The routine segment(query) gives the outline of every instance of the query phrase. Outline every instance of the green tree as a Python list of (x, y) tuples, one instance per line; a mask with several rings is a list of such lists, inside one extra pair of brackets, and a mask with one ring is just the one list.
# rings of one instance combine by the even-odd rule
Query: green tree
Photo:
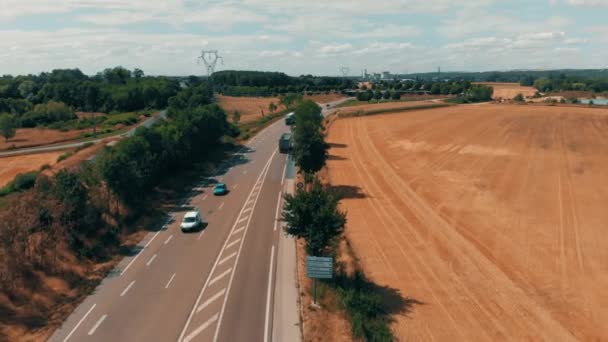
[(515, 101), (520, 102), (524, 102), (525, 100), (523, 94), (519, 93), (514, 97), (514, 99)]
[(268, 108), (271, 114), (274, 113), (274, 112), (277, 108), (276, 104), (274, 102), (270, 102)]
[(322, 113), (322, 109), (314, 101), (310, 100), (304, 100), (297, 106), (294, 112), (295, 117), (296, 125), (306, 122), (312, 122), (316, 127), (320, 128), (322, 125), (322, 120), (323, 118)]
[(312, 121), (299, 122), (296, 117), (296, 125), (293, 137), (294, 142), (293, 155), (295, 163), (305, 175), (310, 175), (316, 173), (325, 165), (328, 155), (329, 145), (325, 142), (324, 137), (320, 129), (319, 125)]
[(232, 115), (232, 120), (233, 124), (238, 125), (240, 121), (241, 115), (239, 111), (237, 110), (235, 110)]
[(319, 181), (315, 180), (309, 192), (298, 190), (294, 195), (288, 194), (285, 197), (285, 205), (282, 215), (282, 220), (286, 223), (285, 232), (290, 235), (305, 239), (306, 243), (306, 250), (309, 255), (318, 256), (322, 256), (327, 254), (330, 246), (332, 245), (336, 238), (342, 234), (346, 221), (346, 215), (338, 210), (339, 198), (329, 190), (322, 187)]
[(280, 104), (284, 105), (286, 108), (290, 109), (297, 105), (301, 102), (303, 101), (303, 97), (301, 94), (293, 93), (289, 93), (280, 98)]
[(2, 113), (4, 114), (0, 114), (0, 134), (4, 137), (6, 141), (15, 136), (17, 124), (17, 118), (13, 115), (6, 113)]
[(30, 80), (26, 80), (22, 82), (21, 83), (18, 88), (19, 93), (23, 99), (29, 99), (34, 96), (33, 95), (35, 87), (36, 86), (34, 82)]

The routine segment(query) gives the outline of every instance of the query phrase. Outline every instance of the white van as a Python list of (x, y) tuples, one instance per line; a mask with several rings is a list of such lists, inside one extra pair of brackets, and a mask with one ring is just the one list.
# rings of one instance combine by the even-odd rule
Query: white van
[(192, 211), (186, 212), (180, 225), (182, 232), (193, 231), (194, 231), (202, 227), (202, 223), (203, 221), (199, 211), (195, 210), (196, 211)]

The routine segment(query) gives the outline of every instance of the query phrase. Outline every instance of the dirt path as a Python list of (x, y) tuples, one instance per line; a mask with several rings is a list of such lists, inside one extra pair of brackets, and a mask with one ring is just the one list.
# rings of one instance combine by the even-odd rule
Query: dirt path
[(396, 316), (395, 332), (403, 340), (545, 340), (554, 341), (608, 339), (608, 252), (608, 237), (603, 233), (608, 216), (604, 206), (608, 199), (608, 192), (602, 185), (608, 183), (606, 148), (608, 144), (608, 113), (569, 108), (489, 106), (447, 108), (400, 114), (338, 120), (332, 126), (327, 140), (335, 146), (330, 150), (329, 175), (332, 185), (350, 189), (343, 204), (348, 213), (347, 233), (367, 273), (379, 284), (399, 289), (402, 296), (410, 299), (403, 312)]

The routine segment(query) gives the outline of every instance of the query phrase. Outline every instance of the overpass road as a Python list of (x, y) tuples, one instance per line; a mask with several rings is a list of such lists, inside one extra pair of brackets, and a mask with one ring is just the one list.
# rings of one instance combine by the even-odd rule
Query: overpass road
[[(280, 154), (277, 149), (279, 136), (288, 130), (282, 119), (262, 131), (229, 159), (213, 179), (227, 183), (231, 191), (225, 196), (213, 196), (209, 182), (205, 181), (195, 185), (169, 220), (158, 230), (149, 233), (130, 257), (126, 257), (76, 309), (51, 337), (51, 341), (271, 341), (275, 311), (274, 297), (277, 278), (276, 271), (283, 261), (277, 259), (282, 234), (278, 217), (286, 187), (286, 178), (293, 176), (293, 167), (285, 154)], [(209, 225), (204, 230), (194, 233), (182, 233), (178, 227), (185, 211), (197, 207)], [(295, 282), (292, 277), (281, 277), (282, 281)], [(323, 105), (325, 115), (331, 110)], [(299, 340), (299, 334), (295, 332), (294, 340)]]

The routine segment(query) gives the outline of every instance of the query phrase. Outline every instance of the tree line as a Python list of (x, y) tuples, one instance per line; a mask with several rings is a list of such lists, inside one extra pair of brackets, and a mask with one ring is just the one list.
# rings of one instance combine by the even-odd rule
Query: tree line
[[(175, 96), (180, 89), (179, 81), (165, 77), (146, 77), (141, 69), (130, 70), (120, 67), (106, 69), (93, 76), (87, 76), (78, 69), (57, 69), (48, 73), (44, 72), (38, 75), (16, 76), (4, 76), (0, 78), (0, 113), (10, 113), (15, 120), (19, 120), (19, 126), (28, 127), (45, 124), (50, 122), (71, 120), (75, 118), (73, 114), (75, 110), (91, 112), (124, 112), (154, 108), (166, 108), (169, 98)], [(50, 115), (37, 106), (51, 103), (52, 108), (59, 103), (64, 105), (61, 115)]]

